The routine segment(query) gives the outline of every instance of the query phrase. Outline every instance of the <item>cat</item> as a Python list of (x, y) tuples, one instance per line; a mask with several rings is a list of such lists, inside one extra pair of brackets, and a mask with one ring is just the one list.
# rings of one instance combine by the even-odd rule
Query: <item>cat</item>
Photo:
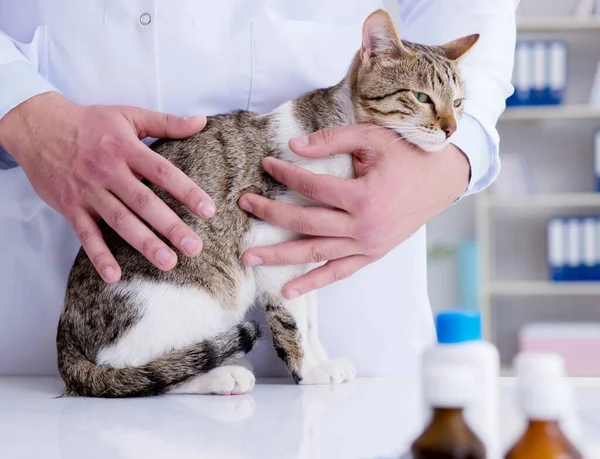
[(316, 173), (354, 179), (351, 155), (346, 154), (311, 160), (298, 157), (288, 148), (288, 139), (333, 126), (370, 123), (389, 128), (430, 153), (446, 147), (463, 110), (465, 90), (456, 63), (478, 40), (479, 34), (465, 36), (441, 46), (426, 46), (400, 40), (388, 12), (377, 10), (364, 21), (361, 48), (356, 54), (344, 79), (333, 87), (311, 91), (263, 115), (241, 110), (209, 117), (204, 131), (182, 140), (158, 139), (150, 147), (186, 173), (214, 199), (218, 211), (210, 220), (198, 218), (163, 190), (145, 181), (146, 185), (172, 208), (200, 237), (205, 245), (199, 257), (182, 257), (171, 272), (157, 269), (116, 234), (106, 223), (100, 222), (104, 238), (122, 268), (122, 281), (113, 285), (105, 284), (81, 248), (70, 273), (63, 311), (59, 321), (57, 337), (58, 368), (66, 386), (64, 395), (107, 397), (147, 396), (167, 393), (238, 394), (250, 391), (256, 382), (251, 369), (242, 358), (258, 343), (261, 333), (257, 324), (243, 319), (247, 311), (256, 303), (264, 309), (275, 349), (297, 384), (336, 384), (352, 380), (356, 369), (345, 359), (330, 359), (318, 338), (315, 292), (287, 301), (281, 293), (283, 284), (317, 265), (245, 267), (239, 259), (247, 248), (297, 239), (303, 236), (266, 224), (238, 208), (238, 200), (244, 192), (254, 192), (273, 199), (304, 205), (317, 205), (275, 181), (261, 168), (261, 160), (270, 156), (289, 161)]

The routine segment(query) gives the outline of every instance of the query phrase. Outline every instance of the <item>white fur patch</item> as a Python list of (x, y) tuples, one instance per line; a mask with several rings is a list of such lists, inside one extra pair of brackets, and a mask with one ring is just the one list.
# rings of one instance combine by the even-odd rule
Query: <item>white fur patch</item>
[(289, 147), (288, 143), (291, 138), (309, 134), (307, 132), (303, 132), (293, 114), (293, 102), (288, 102), (278, 107), (274, 112), (278, 123), (277, 136), (277, 140), (282, 152), (280, 159), (290, 162), (298, 166), (317, 174), (326, 174), (344, 178), (354, 178), (354, 171), (352, 163), (352, 158), (350, 154), (338, 154), (316, 159), (309, 159), (301, 157), (293, 152)]
[(119, 368), (142, 365), (175, 349), (187, 347), (226, 331), (241, 321), (249, 304), (230, 310), (223, 308), (209, 293), (195, 288), (174, 286), (169, 284), (155, 284), (148, 282), (118, 285), (114, 287), (134, 296), (139, 306), (142, 317), (117, 343), (100, 351), (97, 358), (97, 363)]

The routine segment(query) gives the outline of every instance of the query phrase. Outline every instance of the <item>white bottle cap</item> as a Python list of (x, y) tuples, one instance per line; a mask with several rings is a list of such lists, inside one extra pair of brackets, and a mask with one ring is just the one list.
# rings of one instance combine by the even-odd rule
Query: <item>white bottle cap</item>
[(565, 368), (564, 359), (559, 355), (551, 353), (542, 353), (528, 352), (517, 355), (514, 362), (518, 380), (519, 400), (523, 410), (529, 419), (540, 420), (560, 420), (568, 409), (571, 401), (568, 384), (565, 375)]
[(465, 365), (443, 364), (433, 364), (424, 370), (424, 385), (425, 395), (432, 408), (462, 408), (469, 402), (473, 388), (473, 375), (471, 369)]
[(544, 378), (564, 377), (565, 373), (565, 363), (563, 358), (559, 355), (554, 353), (534, 352), (522, 352), (517, 355), (514, 360), (514, 367), (518, 378), (523, 378), (537, 377)]

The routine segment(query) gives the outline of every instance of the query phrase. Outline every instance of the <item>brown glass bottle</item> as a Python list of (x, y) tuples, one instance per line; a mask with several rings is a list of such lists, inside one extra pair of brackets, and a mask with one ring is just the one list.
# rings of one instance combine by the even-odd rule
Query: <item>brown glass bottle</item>
[(583, 456), (564, 434), (558, 421), (554, 420), (530, 420), (527, 428), (525, 432), (512, 448), (505, 454), (505, 459), (582, 459)]
[(422, 434), (411, 444), (411, 457), (415, 459), (486, 459), (486, 449), (482, 442), (470, 428), (465, 421), (462, 408), (435, 408), (431, 421)]

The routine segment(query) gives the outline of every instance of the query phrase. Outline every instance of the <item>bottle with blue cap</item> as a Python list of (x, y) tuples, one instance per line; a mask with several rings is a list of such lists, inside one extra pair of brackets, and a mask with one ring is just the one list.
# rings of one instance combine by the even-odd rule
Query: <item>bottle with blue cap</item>
[[(464, 410), (465, 419), (469, 426), (483, 442), (487, 452), (486, 457), (490, 459), (499, 459), (502, 453), (500, 442), (499, 419), (499, 390), (500, 360), (498, 351), (494, 345), (482, 339), (480, 313), (476, 310), (441, 311), (436, 317), (436, 326), (437, 342), (424, 352), (422, 366), (424, 375), (432, 368), (442, 365), (466, 365), (472, 370), (473, 378), (473, 392), (469, 403)], [(425, 399), (425, 406), (430, 409)]]

